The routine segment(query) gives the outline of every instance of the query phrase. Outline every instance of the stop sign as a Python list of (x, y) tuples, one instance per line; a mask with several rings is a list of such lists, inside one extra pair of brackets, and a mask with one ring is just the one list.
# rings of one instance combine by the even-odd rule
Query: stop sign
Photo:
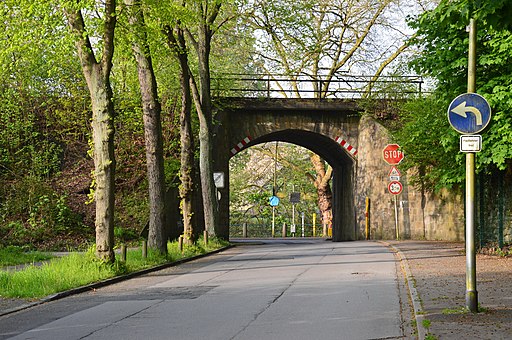
[(404, 156), (403, 151), (399, 150), (400, 146), (397, 144), (388, 144), (383, 150), (383, 157), (386, 162), (390, 165), (396, 165), (400, 163), (403, 160)]

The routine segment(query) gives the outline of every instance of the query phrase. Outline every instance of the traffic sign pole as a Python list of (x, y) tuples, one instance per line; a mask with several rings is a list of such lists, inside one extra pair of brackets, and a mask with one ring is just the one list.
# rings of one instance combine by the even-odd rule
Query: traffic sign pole
[(271, 229), (272, 238), (276, 237), (275, 236), (275, 206), (272, 206), (272, 231)]
[[(466, 308), (474, 313), (478, 312), (478, 296), (476, 286), (476, 262), (474, 214), (475, 206), (475, 153), (470, 152), (466, 154), (466, 300)], [(471, 18), (469, 28), (469, 44), (468, 67), (468, 93), (474, 93), (476, 89), (476, 20)]]
[(466, 306), (470, 311), (474, 313), (478, 312), (478, 302), (476, 284), (476, 260), (475, 237), (475, 227), (474, 223), (475, 219), (474, 215), (475, 207), (475, 153), (467, 153), (466, 156)]

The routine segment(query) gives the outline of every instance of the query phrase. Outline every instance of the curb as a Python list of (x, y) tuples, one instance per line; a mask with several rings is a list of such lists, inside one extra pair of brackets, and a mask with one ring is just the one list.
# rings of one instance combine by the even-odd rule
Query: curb
[(179, 265), (222, 252), (235, 246), (236, 245), (230, 245), (218, 249), (208, 253), (202, 254), (168, 263), (162, 264), (154, 267), (143, 269), (142, 270), (104, 280), (68, 290), (44, 297), (37, 301), (9, 309), (0, 312), (0, 317), (24, 310), (36, 306), (52, 301), (58, 300), (70, 296), (82, 293), (113, 284), (156, 271)]
[(418, 334), (418, 340), (424, 340), (427, 335), (425, 328), (423, 327), (424, 313), (421, 300), (419, 294), (416, 289), (415, 284), (415, 279), (411, 271), (406, 257), (399, 248), (384, 241), (379, 242), (383, 244), (392, 249), (399, 258), (403, 274), (406, 280), (410, 298), (413, 306), (413, 310), (416, 323), (416, 327)]

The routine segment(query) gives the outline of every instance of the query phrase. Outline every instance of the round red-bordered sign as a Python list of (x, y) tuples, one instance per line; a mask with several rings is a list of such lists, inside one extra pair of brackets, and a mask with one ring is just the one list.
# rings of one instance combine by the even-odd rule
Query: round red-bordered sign
[(388, 190), (391, 194), (396, 195), (400, 194), (401, 193), (403, 189), (403, 185), (398, 181), (393, 181), (388, 184)]

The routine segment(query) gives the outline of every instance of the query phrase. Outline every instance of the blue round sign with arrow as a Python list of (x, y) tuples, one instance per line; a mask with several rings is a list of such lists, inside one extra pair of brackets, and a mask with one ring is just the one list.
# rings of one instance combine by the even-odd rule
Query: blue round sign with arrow
[(453, 100), (449, 106), (448, 111), (448, 119), (452, 127), (458, 132), (464, 134), (474, 134), (484, 130), (490, 121), (491, 115), (491, 109), (485, 98), (478, 94), (474, 93), (466, 93), (460, 95)]
[(278, 205), (280, 200), (279, 199), (277, 196), (271, 196), (269, 199), (270, 206), (274, 207)]

